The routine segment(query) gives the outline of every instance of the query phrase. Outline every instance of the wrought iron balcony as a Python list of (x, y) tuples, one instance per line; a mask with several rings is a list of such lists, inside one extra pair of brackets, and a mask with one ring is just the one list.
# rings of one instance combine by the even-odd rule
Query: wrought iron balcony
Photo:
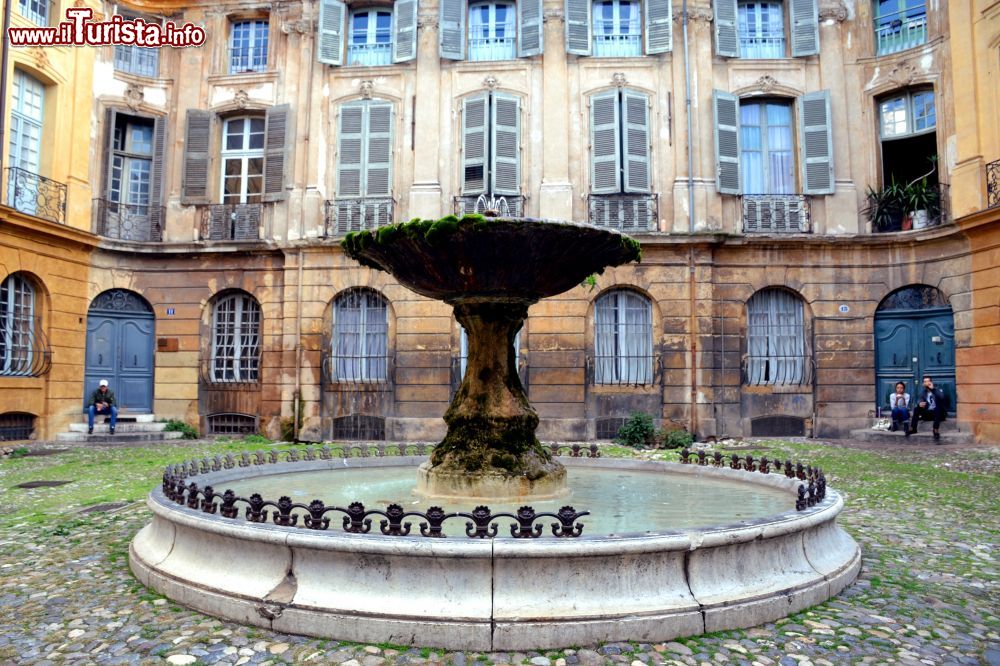
[(1000, 206), (1000, 160), (996, 160), (986, 165), (987, 187), (987, 207), (991, 208)]
[(202, 240), (258, 240), (260, 236), (260, 227), (262, 215), (262, 204), (217, 204), (203, 207), (200, 233)]
[(507, 195), (499, 196), (485, 194), (454, 197), (455, 215), (461, 216), (470, 213), (478, 213), (495, 212), (498, 217), (519, 217), (523, 215), (523, 207), (524, 197), (516, 195)]
[(393, 198), (362, 198), (340, 199), (325, 202), (325, 236), (329, 237), (345, 235), (350, 232), (375, 229), (393, 223)]
[(657, 230), (658, 214), (658, 202), (656, 194), (629, 194), (601, 195), (591, 194), (588, 198), (588, 220), (592, 225), (611, 228), (626, 232), (645, 232)]
[(768, 234), (791, 233), (808, 233), (810, 229), (809, 205), (805, 196), (797, 194), (756, 194), (752, 195), (742, 195), (743, 229), (744, 233), (764, 233)]
[(101, 236), (120, 240), (146, 242), (161, 242), (163, 238), (163, 226), (165, 211), (164, 207), (144, 205), (127, 204), (101, 199), (93, 199), (96, 233)]
[(21, 212), (65, 225), (66, 215), (67, 185), (17, 167), (7, 167), (7, 205)]
[(921, 45), (927, 41), (927, 20), (926, 5), (919, 5), (879, 16), (874, 19), (874, 26), (877, 55), (885, 55), (897, 52)]
[(43, 331), (41, 319), (20, 319), (5, 317), (0, 319), (0, 377), (10, 376), (35, 377), (44, 375), (49, 371), (52, 361), (52, 351), (48, 340)]

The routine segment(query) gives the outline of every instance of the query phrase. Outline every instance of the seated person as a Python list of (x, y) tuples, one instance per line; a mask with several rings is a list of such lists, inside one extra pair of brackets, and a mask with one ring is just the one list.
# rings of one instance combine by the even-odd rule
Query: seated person
[(896, 383), (894, 393), (889, 395), (889, 404), (891, 411), (892, 424), (890, 430), (895, 432), (900, 425), (906, 430), (906, 425), (910, 418), (909, 408), (910, 404), (910, 395), (905, 392), (905, 384), (901, 381)]
[(105, 379), (101, 379), (99, 384), (99, 388), (94, 391), (91, 396), (88, 405), (88, 435), (93, 433), (95, 414), (110, 414), (110, 434), (115, 435), (116, 422), (118, 410), (115, 404), (115, 397), (113, 392), (109, 388), (109, 382)]
[(913, 412), (910, 428), (904, 432), (907, 437), (912, 433), (916, 433), (919, 419), (932, 420), (933, 424), (933, 436), (935, 443), (940, 444), (939, 423), (946, 419), (946, 397), (941, 389), (935, 387), (932, 378), (927, 374), (923, 378), (923, 387), (917, 397), (917, 404)]

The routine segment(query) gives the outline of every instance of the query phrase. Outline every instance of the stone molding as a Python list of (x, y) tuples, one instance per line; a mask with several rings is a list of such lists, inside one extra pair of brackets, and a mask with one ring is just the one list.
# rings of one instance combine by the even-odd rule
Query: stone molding
[(833, 21), (839, 23), (845, 21), (848, 16), (848, 11), (842, 0), (835, 0), (832, 2), (826, 2), (819, 5), (818, 12), (818, 17), (821, 22)]

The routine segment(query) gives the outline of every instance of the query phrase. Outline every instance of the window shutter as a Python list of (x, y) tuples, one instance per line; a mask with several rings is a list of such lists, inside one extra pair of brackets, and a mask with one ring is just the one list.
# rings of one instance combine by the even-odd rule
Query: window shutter
[(391, 195), (392, 185), (392, 128), (393, 108), (391, 104), (382, 102), (369, 102), (367, 109), (368, 115), (365, 139), (367, 143), (365, 154), (365, 186), (364, 197), (386, 197)]
[(739, 123), (739, 99), (735, 96), (715, 89), (713, 93), (713, 104), (715, 119), (715, 143), (717, 167), (717, 177), (716, 182), (718, 192), (724, 194), (741, 194)]
[(803, 187), (805, 194), (832, 194), (835, 189), (833, 167), (832, 135), (829, 90), (805, 94), (799, 101), (800, 140), (802, 153)]
[(816, 0), (790, 0), (790, 18), (792, 53), (793, 57), (805, 56), (819, 54), (818, 12)]
[(162, 240), (162, 234), (164, 222), (163, 205), (164, 207), (163, 187), (165, 148), (166, 118), (157, 116), (154, 120), (151, 169), (150, 196), (150, 208), (149, 213), (151, 234), (148, 240), (155, 241)]
[(103, 190), (103, 196), (110, 201), (111, 183), (111, 169), (114, 144), (114, 131), (117, 115), (117, 111), (113, 108), (107, 108), (105, 111), (105, 131), (104, 138), (105, 152), (102, 158)]
[(397, 63), (414, 60), (416, 56), (417, 40), (417, 22), (418, 0), (400, 0), (394, 5), (393, 18), (395, 23), (393, 47), (393, 62)]
[(343, 34), (345, 22), (345, 4), (338, 0), (320, 0), (318, 28), (318, 60), (323, 63), (333, 65), (341, 65), (343, 60)]
[(623, 162), (624, 166), (624, 191), (635, 193), (650, 193), (650, 152), (648, 98), (644, 95), (623, 90), (624, 130), (625, 134)]
[(439, 33), (440, 58), (455, 60), (464, 60), (466, 40), (465, 22), (467, 5), (466, 0), (440, 0)]
[(486, 190), (487, 106), (488, 97), (484, 96), (463, 99), (463, 121), (462, 191), (462, 195), (472, 195), (483, 194)]
[(715, 27), (716, 49), (717, 55), (727, 57), (739, 57), (739, 47), (737, 33), (737, 0), (714, 0), (715, 15), (714, 19)]
[(337, 178), (337, 196), (341, 198), (355, 198), (363, 196), (362, 187), (364, 117), (365, 107), (360, 104), (346, 104), (341, 107), (339, 129), (338, 169)]
[(490, 190), (493, 195), (520, 195), (520, 109), (519, 98), (499, 93), (494, 93), (491, 114), (491, 149)]
[(187, 124), (185, 137), (184, 170), (182, 186), (182, 204), (209, 204), (208, 174), (209, 170), (209, 153), (211, 122), (212, 116), (210, 112), (201, 110), (189, 109), (187, 113)]
[(542, 0), (520, 0), (517, 4), (518, 32), (518, 57), (529, 57), (543, 54), (543, 5)]
[(591, 0), (565, 0), (565, 9), (566, 49), (568, 53), (587, 56), (591, 55), (591, 31), (592, 27), (591, 16)]
[(289, 126), (291, 118), (290, 106), (286, 104), (272, 107), (267, 110), (265, 121), (264, 189), (262, 200), (268, 202), (284, 200), (286, 196), (285, 188), (287, 167), (291, 162), (290, 158), (293, 136)]
[(591, 116), (591, 171), (592, 177), (591, 190), (592, 194), (615, 194), (621, 192), (621, 181), (619, 147), (620, 142), (619, 111), (619, 93), (615, 91), (592, 95), (590, 100)]
[(646, 41), (645, 45), (647, 54), (656, 54), (672, 51), (672, 0), (648, 0), (645, 4), (646, 36)]

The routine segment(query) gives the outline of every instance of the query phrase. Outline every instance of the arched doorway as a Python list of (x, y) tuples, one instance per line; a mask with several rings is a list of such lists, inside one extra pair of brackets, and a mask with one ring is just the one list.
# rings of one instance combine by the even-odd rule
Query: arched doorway
[(957, 406), (955, 374), (955, 355), (953, 311), (943, 294), (936, 288), (924, 285), (913, 285), (891, 292), (878, 307), (875, 317), (876, 393), (879, 406), (885, 406), (896, 381), (903, 381), (912, 397), (922, 384), (922, 375), (930, 375), (936, 384), (949, 398), (949, 411), (954, 412)]
[(142, 296), (128, 290), (112, 289), (97, 296), (88, 309), (84, 403), (98, 386), (101, 379), (107, 379), (116, 397), (119, 409), (137, 413), (151, 413), (153, 401), (154, 317), (152, 307)]

